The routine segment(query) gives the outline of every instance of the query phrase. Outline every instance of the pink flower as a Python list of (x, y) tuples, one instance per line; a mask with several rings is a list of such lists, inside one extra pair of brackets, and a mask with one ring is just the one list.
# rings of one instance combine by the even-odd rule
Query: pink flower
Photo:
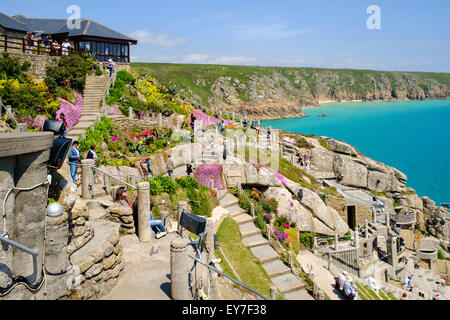
[(82, 113), (83, 105), (83, 97), (80, 93), (77, 96), (77, 103), (73, 104), (63, 99), (60, 99), (61, 103), (60, 108), (57, 112), (56, 115), (57, 118), (61, 113), (64, 113), (67, 121), (67, 131), (69, 131), (78, 123)]
[(286, 188), (287, 186), (287, 182), (283, 176), (278, 172), (276, 172), (275, 175)]
[(201, 184), (205, 186), (210, 187), (210, 181), (213, 180), (215, 188), (221, 189), (223, 188), (222, 173), (222, 168), (220, 165), (216, 164), (201, 164), (197, 169), (195, 173), (195, 179)]
[(111, 139), (114, 143), (115, 142), (122, 140), (114, 136), (113, 135)]
[(286, 229), (290, 229), (292, 227), (288, 224), (285, 224), (284, 228)]

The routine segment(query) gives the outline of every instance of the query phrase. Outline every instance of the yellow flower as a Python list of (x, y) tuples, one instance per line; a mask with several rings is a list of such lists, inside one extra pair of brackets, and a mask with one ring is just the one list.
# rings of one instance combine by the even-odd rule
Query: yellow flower
[(143, 141), (139, 141), (139, 144), (142, 145), (143, 145)]
[(117, 166), (123, 166), (123, 160), (119, 160), (118, 162), (117, 160)]

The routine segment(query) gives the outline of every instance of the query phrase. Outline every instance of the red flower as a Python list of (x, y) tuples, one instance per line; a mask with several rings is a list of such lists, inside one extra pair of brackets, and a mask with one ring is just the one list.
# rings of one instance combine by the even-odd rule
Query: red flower
[(129, 135), (130, 138), (134, 139), (135, 138), (134, 134)]

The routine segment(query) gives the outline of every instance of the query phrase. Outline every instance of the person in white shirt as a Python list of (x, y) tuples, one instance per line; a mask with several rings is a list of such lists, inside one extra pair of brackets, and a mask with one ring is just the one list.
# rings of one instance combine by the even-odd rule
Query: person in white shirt
[(111, 77), (114, 71), (115, 67), (115, 63), (113, 59), (111, 58), (113, 57), (109, 57), (108, 64), (108, 68), (110, 71), (110, 77)]
[(78, 165), (80, 161), (81, 156), (80, 152), (78, 148), (79, 144), (76, 140), (73, 144), (73, 146), (69, 155), (70, 169), (71, 176), (73, 180), (74, 184), (76, 184), (76, 179), (78, 167)]
[(67, 56), (69, 55), (69, 48), (70, 48), (73, 46), (66, 40), (65, 39), (61, 46), (62, 48), (62, 55)]

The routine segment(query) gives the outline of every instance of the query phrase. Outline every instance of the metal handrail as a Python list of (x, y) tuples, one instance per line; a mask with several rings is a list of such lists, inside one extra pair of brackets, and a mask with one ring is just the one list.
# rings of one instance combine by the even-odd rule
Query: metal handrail
[(117, 78), (117, 67), (114, 67), (114, 71), (112, 76), (110, 78), (109, 76), (108, 82), (103, 95), (102, 102), (102, 113), (105, 114), (106, 98), (109, 94), (111, 87), (113, 87)]
[[(16, 126), (19, 122), (17, 120), (14, 116), (12, 112), (11, 113), (3, 103), (0, 97), (0, 117), (2, 113), (1, 110), (2, 108), (5, 109), (6, 114), (11, 118), (13, 119), (16, 124)], [(13, 109), (11, 107), (11, 110), (14, 110), (16, 113), (17, 111)]]
[(244, 284), (228, 275), (218, 270), (209, 264), (208, 264), (197, 258), (191, 255), (189, 255), (187, 256), (199, 263), (211, 270), (223, 276), (233, 282), (237, 284), (247, 290), (255, 294), (265, 300), (268, 300), (268, 298), (256, 291), (250, 288)]
[(68, 162), (69, 165), (75, 165), (79, 167), (84, 167), (82, 166), (89, 167), (90, 167), (97, 171), (102, 173), (107, 176), (113, 179), (130, 187), (136, 190), (138, 189), (137, 187), (130, 184), (120, 179), (115, 176), (108, 173), (92, 165), (80, 164), (76, 163)]

